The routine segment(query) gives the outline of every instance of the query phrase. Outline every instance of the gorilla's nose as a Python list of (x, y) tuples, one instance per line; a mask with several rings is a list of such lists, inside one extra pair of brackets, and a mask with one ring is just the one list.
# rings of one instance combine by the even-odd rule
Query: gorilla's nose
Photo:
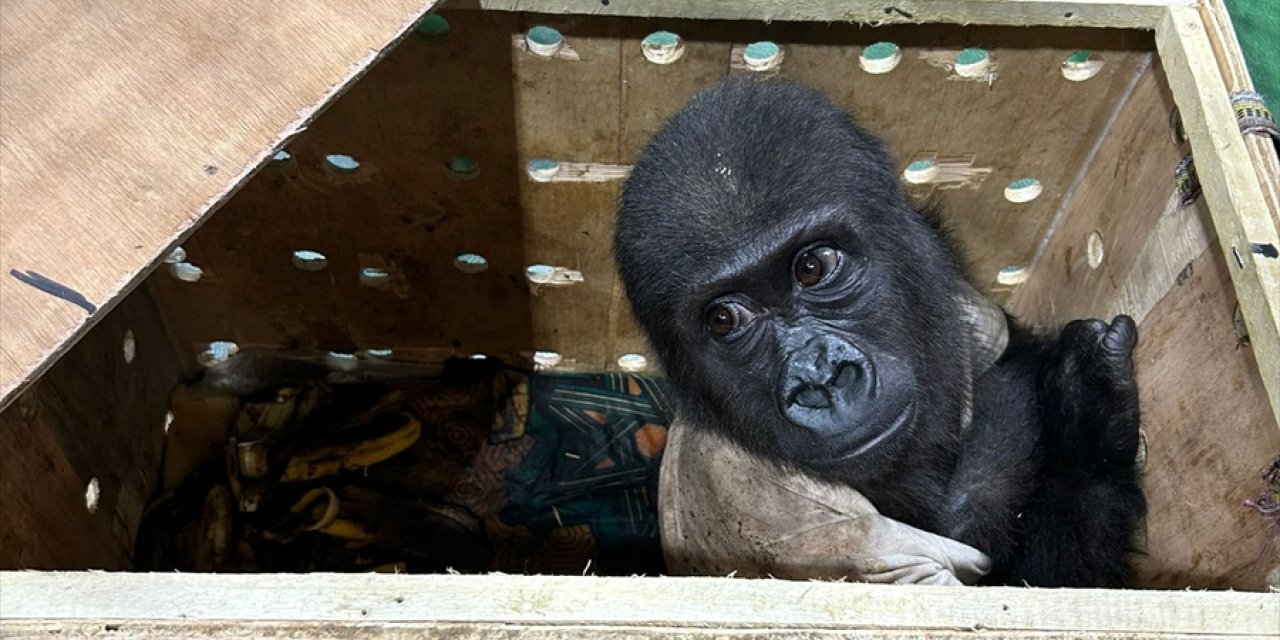
[(783, 372), (782, 388), (783, 410), (792, 421), (800, 426), (822, 431), (829, 426), (855, 419), (865, 411), (874, 394), (874, 367), (868, 357), (850, 341), (839, 336), (825, 335), (812, 338), (790, 354)]

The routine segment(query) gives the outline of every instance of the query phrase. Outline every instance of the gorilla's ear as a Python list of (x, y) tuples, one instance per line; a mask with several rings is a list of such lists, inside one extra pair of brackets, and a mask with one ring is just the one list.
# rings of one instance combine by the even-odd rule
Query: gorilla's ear
[(969, 352), (972, 376), (977, 378), (995, 363), (1004, 352), (1008, 343), (1008, 328), (1005, 312), (967, 283), (961, 283), (962, 289), (958, 297), (964, 321), (969, 325), (970, 333)]

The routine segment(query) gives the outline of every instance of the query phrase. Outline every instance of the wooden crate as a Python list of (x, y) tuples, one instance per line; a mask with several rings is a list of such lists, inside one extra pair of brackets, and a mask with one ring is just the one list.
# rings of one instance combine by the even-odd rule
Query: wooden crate
[[(442, 42), (411, 33), (434, 0), (254, 2), (119, 2), (107, 7), (14, 0), (0, 7), (0, 410), (0, 568), (43, 572), (0, 572), (0, 628), (5, 634), (198, 635), (232, 631), (253, 635), (451, 635), (462, 637), (822, 636), (1257, 637), (1280, 634), (1280, 595), (1264, 592), (1280, 570), (1275, 529), (1241, 504), (1264, 490), (1259, 475), (1280, 448), (1280, 164), (1268, 139), (1240, 134), (1229, 97), (1251, 87), (1224, 11), (1215, 0), (960, 0), (770, 2), (763, 0), (470, 0), (446, 8), (451, 35)], [(616, 370), (619, 356), (646, 352), (612, 272), (608, 246), (619, 176), (654, 129), (695, 91), (736, 68), (741, 46), (764, 38), (783, 46), (782, 75), (822, 89), (883, 135), (899, 163), (935, 157), (958, 182), (907, 187), (916, 197), (938, 200), (969, 255), (971, 276), (995, 299), (1038, 325), (1126, 312), (1142, 325), (1138, 356), (1151, 509), (1140, 573), (1148, 592), (893, 587), (721, 579), (473, 576), (180, 576), (80, 571), (128, 569), (138, 522), (156, 484), (169, 393), (210, 342), (345, 353), (386, 348), (411, 361), (479, 351), (524, 359), (537, 349), (562, 354), (561, 369)], [(646, 61), (639, 42), (660, 28), (683, 37), (684, 55), (671, 66)], [(526, 52), (522, 34), (537, 24), (559, 28), (569, 49), (550, 61)], [(857, 56), (877, 40), (898, 43), (903, 61), (888, 75), (864, 74)], [(964, 47), (984, 47), (996, 65), (992, 77), (959, 78), (947, 63)], [(537, 182), (525, 173), (528, 161), (542, 158), (576, 164), (592, 180)], [(524, 269), (535, 262), (580, 271), (583, 281), (563, 287), (530, 286)], [(1076, 83), (1059, 74), (1066, 57), (1091, 50), (1104, 62), (1097, 75)], [(1204, 197), (1181, 203), (1174, 171), (1190, 152)], [(1005, 185), (1024, 176), (1038, 179), (1043, 193), (1026, 204), (1005, 199)], [(165, 260), (178, 245), (201, 271), (199, 282), (180, 280)], [(323, 271), (295, 269), (291, 254), (301, 248), (325, 254)], [(489, 259), (485, 273), (463, 274), (452, 262), (467, 251)], [(361, 163), (353, 173), (325, 163), (327, 154), (349, 154)], [(453, 157), (478, 161), (479, 175), (448, 170)], [(362, 269), (383, 269), (390, 283), (364, 287)], [(1172, 592), (1183, 587), (1240, 589), (1247, 592)]]

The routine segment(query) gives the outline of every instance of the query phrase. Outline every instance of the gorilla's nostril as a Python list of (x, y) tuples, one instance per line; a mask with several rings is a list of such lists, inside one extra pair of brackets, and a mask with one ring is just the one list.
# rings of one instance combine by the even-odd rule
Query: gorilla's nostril
[(831, 404), (830, 396), (822, 389), (817, 387), (807, 387), (799, 392), (795, 398), (795, 402), (804, 407), (812, 409), (820, 409), (829, 407)]
[(861, 375), (861, 367), (853, 363), (845, 363), (840, 366), (834, 379), (831, 383), (835, 388), (847, 388), (856, 382)]

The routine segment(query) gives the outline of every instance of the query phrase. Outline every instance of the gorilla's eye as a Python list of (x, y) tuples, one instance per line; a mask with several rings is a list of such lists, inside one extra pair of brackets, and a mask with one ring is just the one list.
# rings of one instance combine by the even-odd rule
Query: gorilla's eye
[(812, 286), (822, 281), (825, 276), (836, 270), (839, 264), (839, 253), (832, 247), (822, 246), (808, 250), (799, 256), (794, 268), (796, 280), (803, 286)]
[(721, 337), (728, 335), (752, 318), (752, 314), (740, 304), (729, 302), (722, 302), (710, 308), (706, 317), (707, 326), (712, 333)]

